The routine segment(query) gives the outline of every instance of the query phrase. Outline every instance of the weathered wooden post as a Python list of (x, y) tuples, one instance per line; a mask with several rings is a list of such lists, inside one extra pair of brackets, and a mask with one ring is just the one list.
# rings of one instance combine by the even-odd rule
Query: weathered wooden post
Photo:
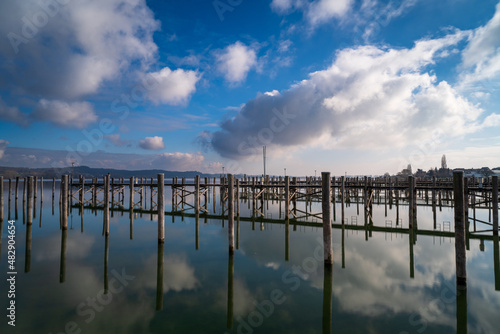
[(67, 199), (65, 200), (70, 201), (70, 208), (72, 211), (73, 201), (73, 176), (72, 173), (70, 178), (68, 175), (68, 183), (67, 183), (69, 187), (68, 190), (67, 195)]
[(103, 221), (104, 229), (104, 233), (106, 236), (109, 235), (109, 223), (110, 203), (110, 198), (109, 194), (110, 190), (110, 176), (109, 174), (106, 176), (104, 176), (104, 201), (103, 199), (104, 206)]
[(26, 201), (27, 197), (27, 188), (28, 178), (26, 177), (24, 177), (23, 184), (23, 205)]
[(453, 174), (454, 202), (455, 226), (455, 243), (456, 265), (456, 279), (457, 287), (466, 287), (466, 256), (465, 233), (465, 221), (464, 202), (465, 198), (464, 193), (464, 173), (461, 171), (455, 171)]
[(368, 177), (366, 176), (364, 176), (363, 190), (364, 204), (365, 214), (368, 210)]
[(181, 208), (183, 213), (184, 213), (185, 197), (186, 178), (184, 177), (182, 177), (181, 182), (182, 182), (181, 195)]
[(40, 203), (43, 203), (43, 177), (41, 177), (40, 180)]
[[(151, 178), (150, 181), (150, 210), (154, 209), (153, 208), (153, 178)], [(152, 213), (151, 215), (151, 220), (152, 218)], [(173, 203), (172, 204), (173, 206)]]
[(36, 218), (37, 206), (37, 193), (36, 195), (37, 189), (37, 176), (33, 177), (33, 187), (32, 185), (33, 193), (33, 197), (32, 201), (33, 205), (33, 213), (32, 218)]
[(333, 189), (332, 190), (331, 199), (333, 210), (333, 220), (335, 223), (336, 219), (336, 178), (334, 175), (331, 180)]
[(330, 193), (331, 181), (329, 172), (322, 172), (322, 208), (323, 230), (324, 258), (325, 264), (333, 264), (333, 259), (332, 236), (332, 230), (330, 218)]
[(27, 188), (27, 224), (30, 225), (32, 224), (33, 216), (33, 177), (30, 176), (28, 179)]
[(414, 176), (410, 176), (408, 177), (409, 195), (409, 228), (412, 229), (414, 224), (414, 210), (415, 200), (414, 202), (415, 194), (415, 187)]
[(177, 178), (175, 177), (172, 178), (171, 191), (171, 198), (172, 206), (171, 210), (172, 212), (176, 211), (176, 190)]
[(228, 233), (229, 249), (229, 253), (232, 254), (234, 253), (234, 242), (235, 244), (234, 237), (234, 185), (233, 176), (232, 174), (228, 174)]
[(85, 179), (83, 175), (80, 175), (79, 178), (80, 187), (79, 194), (79, 203), (82, 207), (84, 203), (84, 185)]
[(239, 217), (240, 217), (240, 204), (239, 187), (239, 180), (237, 177), (235, 181), (236, 185), (235, 195), (236, 209), (236, 216)]
[(134, 208), (134, 191), (135, 193), (134, 184), (134, 177), (130, 177), (129, 192), (129, 208), (130, 212), (133, 212)]
[(61, 178), (60, 188), (61, 188), (60, 192), (61, 198), (61, 208), (62, 230), (66, 230), (67, 229), (68, 203), (67, 199), (68, 185), (68, 175), (62, 175)]
[(498, 176), (493, 176), (492, 179), (492, 195), (493, 215), (493, 233), (496, 237), (498, 234), (498, 221), (499, 217), (498, 214), (499, 207), (498, 206)]
[(142, 211), (143, 207), (144, 203), (143, 204), (144, 196), (144, 188), (145, 190), (144, 183), (144, 178), (141, 178), (140, 181), (141, 181), (140, 192), (140, 206)]
[(160, 243), (164, 243), (165, 239), (165, 229), (164, 220), (165, 216), (164, 199), (164, 175), (165, 174), (161, 173), (157, 175), (158, 190), (157, 193), (158, 222), (158, 242)]
[(345, 207), (344, 209), (345, 203), (345, 180), (344, 176), (341, 176), (341, 213), (342, 225), (346, 224), (345, 223)]
[(36, 203), (37, 195), (37, 181), (38, 181), (36, 176), (34, 176), (33, 179), (33, 186), (32, 184), (33, 192), (33, 197)]
[(12, 189), (12, 180), (13, 179), (9, 178), (8, 194), (9, 212), (10, 210), (11, 197)]
[(53, 177), (52, 188), (52, 202), (54, 202), (55, 196), (55, 177)]
[(199, 214), (200, 200), (200, 177), (201, 176), (197, 175), (195, 177), (194, 183), (195, 181), (194, 202), (194, 208), (195, 214)]
[(290, 183), (289, 176), (285, 176), (285, 220), (289, 221), (290, 205), (290, 194), (289, 196), (290, 188)]
[(16, 176), (15, 191), (15, 200), (17, 203), (18, 199), (18, 195), (19, 181), (19, 176)]

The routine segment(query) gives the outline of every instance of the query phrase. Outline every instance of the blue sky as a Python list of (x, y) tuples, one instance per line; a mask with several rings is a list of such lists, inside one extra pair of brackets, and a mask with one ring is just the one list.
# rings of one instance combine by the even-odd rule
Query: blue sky
[(414, 169), (439, 166), (442, 154), (446, 154), (449, 167), (500, 167), (500, 96), (500, 5), (497, 1), (445, 0), (441, 1), (419, 0), (268, 0), (172, 1), (112, 0), (103, 1), (32, 0), (20, 2), (1, 1), (0, 6), (0, 166), (55, 167), (77, 164), (98, 167), (136, 169), (197, 170), (207, 172), (222, 172), (262, 174), (262, 146), (267, 145), (268, 173), (306, 175), (327, 171), (340, 175), (395, 173), (410, 163)]

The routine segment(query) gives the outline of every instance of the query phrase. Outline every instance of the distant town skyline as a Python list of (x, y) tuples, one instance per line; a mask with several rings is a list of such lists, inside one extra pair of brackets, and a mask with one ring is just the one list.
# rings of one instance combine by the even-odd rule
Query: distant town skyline
[(214, 173), (245, 173), (258, 175), (263, 173), (262, 146), (267, 148), (266, 170), (268, 174), (311, 175), (328, 170), (335, 175), (372, 175), (395, 174), (411, 163), (413, 170), (439, 167), (444, 153), (448, 168), (500, 167), (500, 67), (500, 1), (442, 1), (404, 0), (387, 2), (377, 0), (161, 1), (157, 0), (47, 1), (0, 2), (0, 166), (29, 167), (65, 167), (73, 165), (131, 170), (152, 169)]

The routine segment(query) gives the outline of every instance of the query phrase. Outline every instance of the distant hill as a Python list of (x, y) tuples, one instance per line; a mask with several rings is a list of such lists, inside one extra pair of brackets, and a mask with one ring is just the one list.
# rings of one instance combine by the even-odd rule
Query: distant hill
[(136, 170), (132, 171), (128, 170), (123, 170), (99, 168), (92, 168), (85, 166), (80, 166), (61, 168), (34, 168), (12, 167), (0, 167), (0, 175), (6, 178), (10, 178), (30, 176), (34, 176), (48, 178), (60, 178), (61, 175), (67, 174), (71, 174), (75, 176), (82, 175), (86, 178), (101, 177), (110, 173), (112, 177), (119, 178), (129, 178), (133, 176), (135, 177), (154, 178), (160, 173), (164, 174), (165, 178), (176, 177), (181, 177), (192, 178), (197, 175), (204, 177), (218, 177), (220, 174), (208, 174), (195, 171), (188, 171), (182, 172), (178, 171), (152, 170)]

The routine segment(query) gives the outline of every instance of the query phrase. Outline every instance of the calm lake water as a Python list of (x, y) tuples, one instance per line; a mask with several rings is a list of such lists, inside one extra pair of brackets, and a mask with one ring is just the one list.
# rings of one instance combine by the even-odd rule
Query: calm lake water
[[(51, 183), (45, 183), (44, 202), (40, 206), (40, 191), (31, 229), (23, 223), (22, 192), (15, 223), (16, 259), (16, 327), (7, 326), (8, 289), (7, 276), (8, 209), (7, 190), (5, 185), (0, 265), (2, 272), (0, 291), (3, 312), (0, 333), (351, 333), (498, 333), (500, 302), (500, 291), (495, 289), (495, 269), (498, 289), (498, 240), (482, 240), (471, 238), (467, 258), (468, 287), (466, 292), (456, 296), (454, 238), (418, 234), (413, 250), (414, 278), (411, 277), (410, 243), (408, 233), (372, 232), (367, 241), (364, 230), (333, 228), (334, 264), (331, 272), (324, 270), (321, 227), (294, 224), (241, 221), (237, 224), (237, 248), (233, 257), (228, 254), (227, 220), (187, 217), (165, 216), (165, 245), (157, 245), (157, 215), (135, 213), (131, 223), (128, 212), (114, 212), (110, 220), (110, 236), (103, 237), (103, 211), (84, 210), (83, 215), (73, 207), (66, 232), (61, 231), (57, 191), (54, 212), (51, 197)], [(389, 209), (386, 216), (384, 204), (374, 206), (374, 225), (396, 227), (396, 208)], [(352, 204), (345, 209), (348, 226), (363, 225), (363, 206)], [(453, 231), (453, 209), (444, 207), (437, 214), (438, 230)], [(418, 206), (418, 229), (433, 230), (432, 207)], [(408, 227), (408, 207), (400, 204), (399, 213), (403, 229)], [(275, 219), (279, 218), (279, 204), (270, 202), (266, 215)], [(488, 210), (476, 210), (477, 218), (488, 221)], [(249, 216), (248, 203), (241, 201), (241, 216)], [(166, 188), (166, 212), (171, 209), (170, 188)], [(336, 224), (340, 223), (340, 204), (336, 204)], [(320, 203), (313, 203), (310, 210), (320, 212)], [(13, 199), (10, 216), (14, 220), (15, 212)], [(306, 203), (300, 202), (297, 207), (303, 211)], [(31, 233), (31, 250), (27, 242)], [(211, 201), (208, 208), (214, 213)], [(215, 210), (221, 210), (218, 202)]]

